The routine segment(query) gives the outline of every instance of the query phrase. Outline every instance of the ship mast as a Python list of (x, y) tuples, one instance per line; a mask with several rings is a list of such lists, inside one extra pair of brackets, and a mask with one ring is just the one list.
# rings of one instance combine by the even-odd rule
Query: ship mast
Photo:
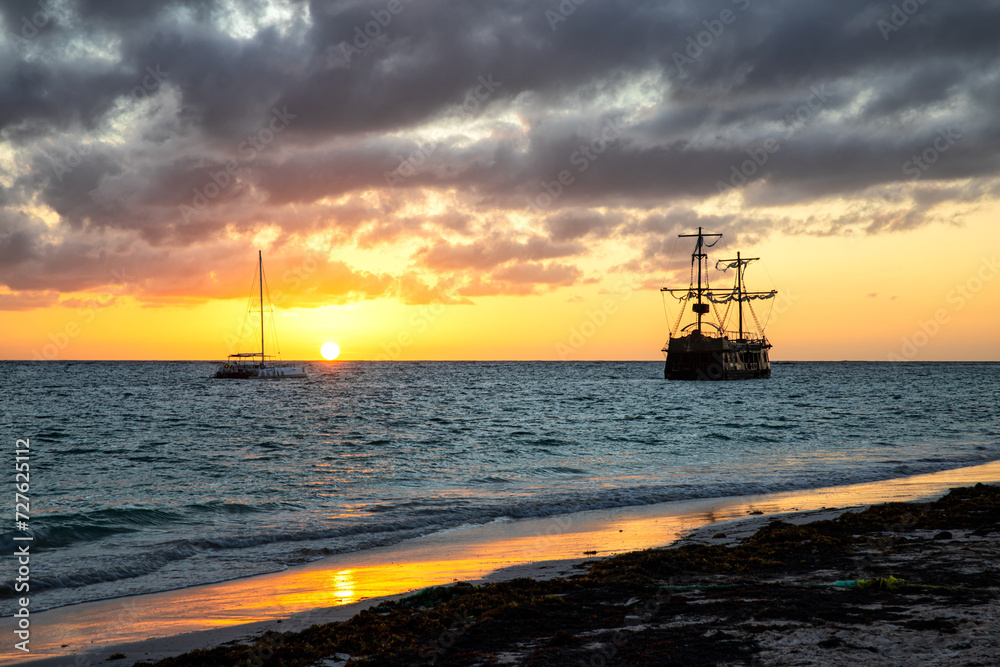
[(259, 271), (260, 305), (261, 338), (262, 351), (260, 367), (264, 368), (264, 322), (263, 299), (263, 281), (262, 256), (262, 251), (259, 250)]
[(707, 269), (707, 254), (703, 252), (704, 248), (703, 245), (705, 237), (721, 237), (723, 234), (707, 234), (702, 232), (702, 227), (698, 227), (698, 234), (679, 235), (679, 238), (697, 237), (697, 240), (694, 253), (692, 253), (692, 264), (697, 258), (698, 264), (698, 281), (697, 294), (698, 302), (692, 307), (697, 316), (697, 332), (701, 333), (703, 314), (707, 313), (709, 309), (708, 304), (703, 303), (702, 270), (702, 261), (706, 261), (706, 271)]
[[(736, 285), (739, 319), (739, 340), (744, 339), (743, 328), (744, 317), (743, 316), (743, 302), (754, 297), (762, 297), (767, 298), (767, 295), (777, 294), (776, 290), (764, 291), (745, 292), (742, 290), (743, 282), (743, 268), (751, 262), (759, 260), (760, 257), (742, 258), (740, 252), (737, 252), (737, 256), (735, 260), (731, 259), (720, 260), (723, 262), (735, 262), (737, 272)], [(758, 333), (762, 336), (762, 331)]]
[[(692, 274), (690, 286), (685, 290), (665, 287), (661, 287), (661, 292), (667, 292), (672, 295), (683, 294), (677, 297), (681, 301), (697, 296), (697, 303), (692, 304), (692, 309), (697, 315), (696, 333), (701, 334), (704, 315), (710, 312), (711, 307), (707, 301), (718, 303), (730, 303), (734, 298), (738, 302), (739, 322), (739, 339), (744, 341), (744, 325), (743, 302), (756, 298), (761, 299), (771, 298), (776, 294), (776, 290), (764, 291), (747, 291), (743, 289), (745, 267), (751, 262), (759, 260), (758, 257), (745, 258), (739, 251), (735, 259), (718, 260), (727, 263), (726, 269), (735, 267), (737, 271), (735, 290), (725, 295), (716, 294), (707, 283), (707, 274), (708, 266), (706, 248), (714, 246), (717, 241), (705, 246), (705, 238), (718, 238), (723, 235), (703, 233), (703, 228), (699, 227), (696, 234), (681, 234), (678, 238), (698, 238), (691, 258), (693, 275), (694, 261), (698, 262), (697, 289), (693, 289), (694, 279)], [(752, 315), (754, 309), (748, 304)], [(758, 322), (761, 337), (763, 332)], [(724, 322), (720, 322), (720, 326), (725, 326)], [(703, 271), (702, 262), (706, 265)], [(720, 328), (720, 336), (724, 334)], [(678, 327), (681, 320), (679, 316)]]
[(737, 251), (737, 283), (738, 305), (739, 327), (739, 339), (743, 340), (743, 322), (742, 299), (742, 264), (740, 251)]

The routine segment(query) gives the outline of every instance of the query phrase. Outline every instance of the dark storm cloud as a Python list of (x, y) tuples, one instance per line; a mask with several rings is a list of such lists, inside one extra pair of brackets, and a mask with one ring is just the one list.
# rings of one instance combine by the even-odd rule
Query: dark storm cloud
[(445, 241), (426, 248), (419, 252), (418, 256), (428, 268), (445, 271), (460, 270), (489, 270), (512, 261), (527, 260), (537, 261), (571, 256), (581, 253), (581, 245), (568, 243), (556, 244), (541, 236), (535, 236), (523, 242), (497, 236), (491, 236), (465, 244), (452, 244)]
[(607, 238), (623, 220), (623, 216), (616, 214), (603, 214), (585, 209), (580, 211), (569, 210), (558, 213), (546, 219), (545, 228), (552, 240), (558, 242), (570, 241), (587, 237), (594, 239)]
[[(639, 247), (633, 266), (645, 265), (663, 254), (656, 237), (696, 220), (657, 213), (673, 206), (678, 212), (723, 192), (740, 192), (746, 214), (711, 221), (733, 232), (773, 229), (827, 233), (849, 224), (872, 233), (912, 229), (934, 219), (935, 206), (995, 196), (1000, 144), (994, 110), (1000, 101), (999, 9), (995, 2), (720, 0), (585, 2), (506, 0), (488, 3), (432, 2), (158, 0), (151, 2), (79, 0), (56, 4), (11, 0), (0, 6), (7, 52), (0, 62), (0, 150), (0, 237), (0, 250), (15, 263), (35, 262), (26, 277), (4, 276), (1, 284), (72, 291), (107, 280), (89, 259), (107, 235), (124, 234), (116, 253), (153, 257), (162, 250), (199, 256), (233, 229), (246, 234), (267, 223), (280, 227), (279, 245), (309, 232), (336, 229), (339, 239), (367, 247), (408, 239), (425, 243), (412, 257), (417, 265), (439, 271), (508, 270), (506, 280), (465, 285), (468, 293), (516, 284), (515, 275), (551, 285), (560, 265), (536, 263), (584, 255), (588, 242), (614, 238)], [(804, 228), (788, 221), (761, 223), (767, 206), (866, 196), (888, 188), (896, 210), (857, 208), (853, 213)], [(544, 238), (516, 238), (491, 224), (479, 229), (471, 220), (488, 213), (531, 215)], [(407, 211), (432, 192), (456, 193), (456, 210), (437, 221)], [(485, 236), (458, 243), (438, 238), (434, 230)], [(384, 293), (383, 279), (361, 279), (364, 294)], [(36, 208), (47, 210), (57, 223), (39, 223)], [(412, 278), (412, 295), (429, 290)]]

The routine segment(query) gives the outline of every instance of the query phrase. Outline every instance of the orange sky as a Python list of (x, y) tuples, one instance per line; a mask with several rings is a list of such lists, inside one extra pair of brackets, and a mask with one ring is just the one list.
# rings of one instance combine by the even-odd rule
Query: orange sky
[[(984, 210), (955, 225), (939, 224), (908, 232), (858, 238), (771, 235), (755, 245), (727, 248), (761, 256), (764, 263), (752, 266), (747, 281), (753, 288), (780, 290), (767, 328), (774, 360), (888, 360), (890, 355), (913, 360), (1000, 360), (1000, 281), (992, 248), (1000, 246), (1000, 230), (991, 221), (991, 211)], [(318, 359), (323, 342), (336, 341), (342, 349), (341, 359), (480, 359), (657, 360), (668, 329), (658, 285), (668, 281), (666, 271), (649, 276), (626, 272), (602, 274), (597, 260), (589, 284), (559, 287), (538, 294), (471, 297), (468, 303), (406, 305), (395, 295), (324, 306), (283, 297), (275, 315), (283, 359)], [(235, 350), (247, 297), (180, 303), (145, 304), (128, 293), (128, 283), (105, 290), (59, 295), (61, 305), (4, 313), (5, 333), (0, 348), (0, 356), (12, 359), (218, 359)], [(280, 252), (273, 265), (265, 264), (271, 295), (294, 288), (296, 275), (283, 270)], [(243, 292), (248, 295), (255, 257), (250, 256), (244, 268)], [(691, 252), (687, 239), (675, 251), (681, 255)], [(769, 303), (756, 308), (763, 317)], [(667, 302), (674, 316), (677, 305)]]

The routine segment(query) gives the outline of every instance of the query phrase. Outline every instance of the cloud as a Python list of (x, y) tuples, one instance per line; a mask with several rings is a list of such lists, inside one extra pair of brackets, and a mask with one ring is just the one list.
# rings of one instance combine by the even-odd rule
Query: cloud
[(494, 272), (491, 276), (496, 281), (515, 283), (541, 285), (573, 285), (582, 274), (578, 267), (555, 263), (544, 265), (532, 262), (533, 263), (520, 263), (505, 267)]
[(58, 294), (53, 292), (22, 292), (17, 294), (0, 294), (0, 311), (11, 311), (30, 310), (52, 306), (58, 303)]
[(545, 228), (550, 238), (556, 242), (572, 241), (583, 238), (601, 239), (609, 237), (623, 220), (623, 216), (619, 214), (605, 214), (584, 209), (579, 211), (568, 210), (549, 217), (545, 222)]
[[(139, 299), (202, 299), (234, 294), (257, 235), (272, 229), (281, 259), (304, 254), (315, 235), (341, 248), (406, 248), (410, 259), (390, 275), (323, 261), (314, 285), (293, 293), (304, 305), (391, 295), (406, 302), (425, 302), (441, 279), (455, 299), (490, 293), (527, 293), (577, 281), (594, 244), (611, 241), (634, 252), (619, 268), (636, 271), (662, 270), (669, 236), (696, 223), (746, 238), (767, 234), (901, 233), (947, 219), (946, 207), (994, 199), (1000, 177), (1000, 132), (993, 113), (1000, 99), (1000, 16), (991, 0), (925, 4), (901, 19), (890, 4), (868, 0), (752, 3), (746, 0), (584, 3), (562, 21), (550, 21), (559, 3), (500, 0), (483, 6), (454, 1), (402, 2), (400, 11), (374, 20), (370, 3), (328, 0), (175, 0), (49, 3), (13, 0), (0, 7), (8, 56), (0, 61), (0, 286), (29, 295), (19, 302), (44, 304), (28, 294), (93, 289), (113, 284), (111, 267), (125, 267), (139, 277), (126, 288)], [(845, 213), (773, 214), (777, 207), (822, 205), (839, 201)]]
[(402, 302), (408, 305), (444, 304), (449, 305), (471, 305), (473, 301), (457, 294), (457, 286), (460, 281), (455, 279), (440, 279), (432, 286), (423, 281), (420, 277), (407, 272), (400, 277), (394, 289), (394, 293), (399, 297)]
[(491, 270), (501, 265), (514, 260), (541, 260), (572, 256), (582, 252), (582, 246), (572, 243), (555, 243), (543, 236), (533, 236), (523, 241), (516, 240), (496, 235), (469, 243), (453, 244), (445, 241), (421, 250), (417, 255), (426, 267), (440, 271), (471, 270)]

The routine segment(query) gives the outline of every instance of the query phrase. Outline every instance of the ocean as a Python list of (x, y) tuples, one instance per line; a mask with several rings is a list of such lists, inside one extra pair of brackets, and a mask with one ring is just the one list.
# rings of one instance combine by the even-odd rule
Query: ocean
[[(754, 494), (880, 480), (1000, 460), (1000, 363), (774, 363), (772, 379), (721, 383), (666, 382), (659, 362), (363, 362), (307, 363), (307, 380), (247, 381), (210, 379), (215, 365), (203, 362), (0, 362), (3, 441), (13, 468), (16, 438), (30, 438), (31, 611), (80, 602), (171, 589), (284, 569), (331, 554), (356, 551), (463, 526), (594, 509), (641, 505), (673, 500)], [(4, 559), (0, 611), (9, 615), (15, 608), (13, 559)], [(11, 515), (0, 537), (0, 551), (13, 554), (16, 531)]]

